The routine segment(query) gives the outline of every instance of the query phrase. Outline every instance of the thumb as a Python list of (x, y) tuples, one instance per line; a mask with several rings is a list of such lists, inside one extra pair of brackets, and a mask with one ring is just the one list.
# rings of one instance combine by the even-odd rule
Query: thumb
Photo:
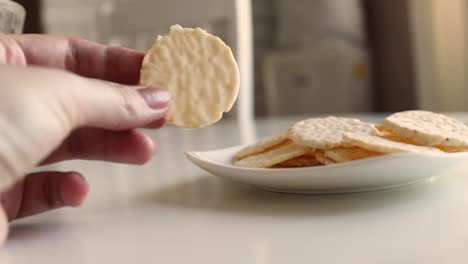
[(126, 86), (93, 79), (82, 79), (84, 84), (71, 88), (74, 89), (73, 95), (70, 99), (75, 109), (69, 109), (75, 116), (75, 127), (87, 126), (112, 130), (125, 130), (133, 128), (143, 127), (158, 120), (163, 118), (168, 110), (168, 106), (171, 96), (168, 91), (154, 88)]
[(24, 68), (5, 65), (0, 65), (0, 75), (2, 82), (0, 89), (0, 126), (2, 134), (0, 138), (0, 192), (5, 189), (35, 166), (62, 143), (72, 130), (79, 127), (93, 127), (111, 130), (126, 130), (145, 126), (163, 118), (166, 113), (171, 96), (166, 91), (150, 88), (125, 86), (97, 80), (84, 78), (64, 71), (33, 67)]

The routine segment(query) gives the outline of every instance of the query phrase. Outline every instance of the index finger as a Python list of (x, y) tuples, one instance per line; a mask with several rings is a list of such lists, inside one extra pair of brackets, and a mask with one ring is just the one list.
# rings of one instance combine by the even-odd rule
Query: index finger
[[(134, 85), (138, 83), (140, 76), (140, 69), (144, 57), (144, 53), (137, 51), (119, 47), (110, 47), (82, 39), (73, 37), (59, 37), (40, 35), (19, 35), (17, 36), (8, 36), (11, 40), (9, 45), (18, 45), (23, 53), (25, 61), (28, 65), (33, 65), (57, 68), (73, 72), (84, 77), (99, 79), (123, 84)], [(6, 45), (1, 40), (0, 45)]]

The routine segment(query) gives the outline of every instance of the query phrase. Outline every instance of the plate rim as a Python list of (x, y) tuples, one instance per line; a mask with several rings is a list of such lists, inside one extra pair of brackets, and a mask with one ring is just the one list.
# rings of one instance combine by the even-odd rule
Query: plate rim
[[(468, 152), (447, 153), (445, 152), (438, 153), (438, 152), (431, 153), (427, 152), (423, 153), (412, 153), (408, 152), (396, 153), (392, 153), (385, 155), (372, 157), (363, 159), (340, 163), (337, 163), (324, 166), (315, 166), (292, 168), (249, 168), (236, 166), (232, 164), (227, 164), (208, 159), (202, 154), (225, 151), (231, 151), (250, 145), (248, 144), (240, 145), (205, 151), (185, 151), (184, 153), (187, 159), (193, 162), (189, 157), (195, 158), (209, 164), (211, 164), (230, 169), (233, 169), (248, 172), (270, 172), (275, 171), (288, 172), (292, 171), (299, 172), (328, 170), (331, 168), (335, 168), (355, 166), (365, 163), (386, 161), (391, 159), (417, 156), (435, 158), (441, 158), (445, 159), (450, 158), (459, 158), (464, 156), (468, 156)], [(233, 156), (232, 154), (228, 160), (232, 160)]]

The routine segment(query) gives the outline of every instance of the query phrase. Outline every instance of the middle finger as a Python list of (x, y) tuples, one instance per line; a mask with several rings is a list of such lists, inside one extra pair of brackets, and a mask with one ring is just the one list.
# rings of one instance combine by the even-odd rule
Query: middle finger
[(131, 164), (145, 164), (157, 151), (157, 144), (148, 136), (141, 132), (136, 130), (122, 131), (110, 131), (101, 129), (89, 128), (81, 128), (74, 131), (48, 158), (40, 163), (43, 165), (73, 159), (96, 160), (106, 161)]

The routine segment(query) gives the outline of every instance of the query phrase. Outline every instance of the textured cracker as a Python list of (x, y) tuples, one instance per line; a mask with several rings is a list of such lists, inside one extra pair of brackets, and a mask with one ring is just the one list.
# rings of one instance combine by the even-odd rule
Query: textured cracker
[(324, 151), (320, 150), (316, 152), (316, 157), (317, 161), (318, 161), (322, 164), (327, 165), (333, 164), (337, 163), (333, 160), (327, 157), (325, 157)]
[(343, 146), (343, 133), (350, 132), (359, 132), (371, 134), (377, 134), (377, 130), (373, 124), (365, 123), (357, 119), (351, 118), (343, 118), (330, 116), (325, 118), (314, 118), (301, 121), (293, 125), (288, 132), (288, 137), (296, 143), (296, 144), (306, 146), (317, 149), (330, 149)]
[(339, 163), (362, 159), (377, 156), (382, 155), (382, 153), (371, 151), (361, 148), (336, 148), (329, 150), (325, 150), (325, 157), (329, 158)]
[(257, 154), (263, 152), (268, 149), (282, 143), (283, 142), (287, 139), (287, 135), (288, 134), (284, 133), (282, 134), (265, 138), (259, 141), (240, 150), (234, 157), (235, 160), (239, 160), (251, 155)]
[(239, 89), (239, 73), (237, 64), (230, 48), (219, 38), (209, 34), (200, 28), (194, 29), (184, 28), (178, 26), (172, 26), (169, 33), (163, 37), (159, 36), (144, 58), (141, 71), (141, 85), (166, 89), (171, 92), (173, 98), (166, 118), (168, 123), (185, 128), (197, 128), (206, 126), (214, 123), (221, 119), (224, 112), (228, 112), (232, 107), (237, 97)]
[(433, 147), (437, 148), (445, 152), (451, 153), (460, 152), (466, 152), (468, 151), (468, 147), (460, 146), (462, 147), (455, 146), (457, 147), (453, 147), (438, 145), (434, 145)]
[(429, 146), (435, 146), (437, 145), (451, 147), (468, 147), (468, 126), (457, 120), (444, 115), (426, 111), (406, 111), (393, 114), (384, 120), (382, 126), (387, 130), (399, 135), (400, 137), (409, 138), (422, 145)]
[[(379, 129), (379, 136), (384, 137), (391, 140), (409, 144), (421, 146), (422, 145), (418, 142), (417, 142), (410, 138), (403, 138), (396, 134), (392, 132), (383, 129)], [(464, 152), (468, 151), (468, 147), (464, 146), (449, 146), (435, 145), (431, 147), (433, 147), (437, 148), (445, 152), (453, 153), (456, 152)]]
[(402, 152), (425, 153), (441, 153), (440, 149), (430, 147), (418, 146), (395, 141), (385, 138), (377, 136), (361, 133), (345, 133), (343, 137), (346, 144), (352, 145), (358, 147), (372, 151), (376, 152), (385, 153), (398, 153)]
[(302, 167), (317, 166), (322, 164), (315, 158), (315, 154), (312, 150), (312, 152), (308, 151), (310, 152), (298, 157), (287, 160), (282, 162), (275, 165), (275, 167)]
[(283, 144), (279, 147), (271, 149), (265, 152), (255, 155), (249, 156), (243, 159), (234, 162), (234, 166), (253, 168), (263, 168), (270, 167), (274, 165), (293, 158), (303, 155), (308, 152), (308, 148), (302, 146), (296, 145), (291, 142), (287, 144)]
[(404, 138), (390, 131), (388, 131), (384, 129), (379, 129), (379, 131), (378, 136), (386, 138), (393, 141), (396, 141), (408, 144), (416, 145), (421, 146), (421, 144), (415, 141), (411, 138)]

